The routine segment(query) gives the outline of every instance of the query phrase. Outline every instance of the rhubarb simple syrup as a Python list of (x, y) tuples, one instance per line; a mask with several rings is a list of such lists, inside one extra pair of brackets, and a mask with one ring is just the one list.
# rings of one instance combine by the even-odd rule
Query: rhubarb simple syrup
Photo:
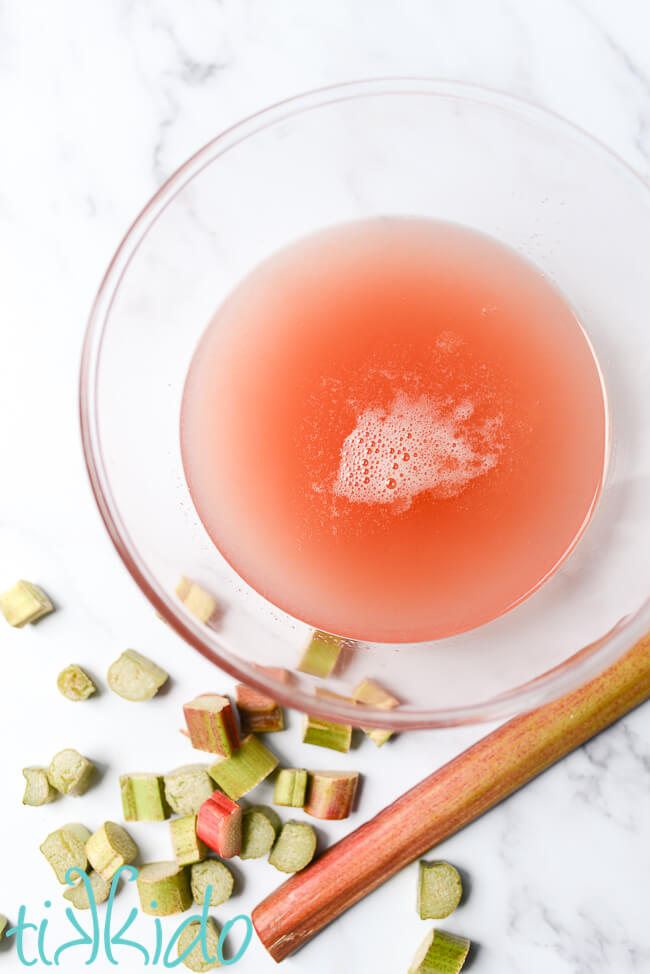
[(235, 570), (271, 602), (312, 625), (339, 634), (375, 641), (415, 641), (450, 636), (492, 620), (531, 594), (563, 561), (585, 528), (600, 491), (606, 462), (607, 416), (602, 378), (590, 343), (566, 300), (534, 266), (491, 238), (459, 226), (428, 220), (385, 218), (325, 230), (288, 247), (251, 272), (217, 312), (198, 345), (186, 380), (181, 417), (182, 456), (191, 496), (209, 536)]

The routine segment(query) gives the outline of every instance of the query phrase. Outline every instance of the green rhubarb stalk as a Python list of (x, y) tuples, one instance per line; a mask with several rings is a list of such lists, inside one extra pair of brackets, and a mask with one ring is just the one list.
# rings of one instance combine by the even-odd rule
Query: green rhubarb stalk
[(303, 769), (284, 768), (279, 770), (274, 787), (274, 801), (275, 805), (303, 808), (305, 803), (308, 778), (308, 772)]
[(58, 792), (50, 783), (45, 768), (31, 766), (23, 769), (22, 772), (26, 780), (26, 784), (22, 802), (24, 805), (35, 806), (41, 806), (52, 801), (58, 797)]
[(232, 894), (234, 885), (234, 879), (232, 873), (224, 863), (214, 859), (209, 859), (191, 866), (191, 890), (194, 901), (197, 905), (203, 905), (209, 886), (211, 891), (209, 905), (214, 906), (220, 905), (228, 900)]
[[(218, 956), (218, 948), (220, 935), (218, 926), (212, 917), (207, 917), (205, 924), (205, 946), (208, 960), (204, 953), (202, 940), (200, 939), (182, 962), (190, 970), (201, 974), (221, 966)], [(181, 957), (199, 935), (201, 928), (200, 920), (192, 920), (182, 932), (178, 941), (178, 956)]]
[(53, 611), (53, 605), (45, 593), (37, 586), (25, 580), (19, 580), (8, 590), (0, 595), (0, 611), (11, 627), (20, 628), (27, 624), (35, 622)]
[[(111, 882), (104, 879), (96, 871), (91, 871), (88, 876), (92, 891), (94, 902), (98, 904), (107, 900), (110, 893), (111, 886)], [(90, 902), (86, 884), (82, 881), (76, 886), (63, 893), (63, 897), (67, 900), (71, 902), (74, 908), (82, 910), (90, 908)]]
[(88, 860), (95, 871), (106, 881), (110, 881), (121, 866), (131, 863), (137, 856), (137, 846), (125, 829), (117, 823), (107, 821), (86, 841), (86, 852)]
[(165, 799), (164, 781), (162, 776), (152, 773), (133, 773), (120, 776), (119, 780), (124, 819), (128, 821), (161, 821), (169, 818), (170, 812)]
[(64, 749), (56, 754), (52, 759), (48, 768), (47, 775), (50, 784), (58, 791), (63, 794), (69, 794), (79, 796), (85, 793), (89, 786), (96, 767), (85, 757), (74, 749)]
[(266, 806), (257, 805), (244, 809), (242, 823), (242, 842), (240, 854), (241, 859), (259, 858), (269, 853), (281, 828), (281, 820), (274, 810)]
[(214, 785), (205, 765), (185, 765), (165, 774), (164, 779), (165, 798), (172, 811), (180, 815), (188, 815), (197, 814), (201, 805), (210, 797), (214, 790)]
[(299, 671), (321, 678), (325, 678), (331, 675), (335, 669), (345, 642), (343, 639), (316, 629), (297, 666)]
[(352, 737), (352, 727), (348, 725), (343, 725), (328, 721), (316, 716), (304, 715), (303, 722), (302, 741), (306, 743), (335, 750), (346, 754), (350, 749)]
[(278, 764), (278, 760), (272, 753), (261, 741), (253, 735), (249, 735), (241, 741), (240, 749), (230, 757), (219, 758), (209, 768), (209, 773), (216, 783), (229, 797), (235, 801), (252, 789), (274, 771)]
[(206, 858), (208, 849), (197, 835), (197, 815), (189, 815), (170, 820), (170, 833), (174, 857), (178, 865), (184, 866), (199, 862)]
[(269, 863), (280, 871), (287, 873), (295, 873), (305, 868), (313, 859), (316, 849), (316, 835), (312, 827), (306, 823), (300, 822), (288, 822), (283, 825), (269, 857)]
[(124, 699), (134, 702), (141, 702), (151, 700), (168, 679), (168, 674), (160, 667), (148, 658), (134, 650), (128, 649), (108, 668), (107, 681), (111, 690)]
[(75, 868), (85, 871), (88, 863), (85, 845), (91, 834), (86, 827), (78, 823), (70, 823), (49, 834), (41, 845), (40, 850), (56, 874), (58, 881), (62, 884), (66, 884), (66, 874), (68, 869)]
[(240, 737), (233, 709), (227, 697), (215, 694), (203, 694), (184, 705), (183, 709), (189, 735), (193, 748), (229, 757), (239, 748)]
[(83, 669), (76, 664), (71, 664), (60, 672), (57, 678), (57, 688), (62, 695), (73, 702), (79, 702), (84, 701), (96, 692), (97, 688), (93, 681)]
[(417, 893), (417, 910), (422, 920), (447, 918), (457, 907), (461, 899), (463, 890), (461, 877), (455, 867), (445, 861), (437, 861), (428, 863), (421, 861), (419, 865)]
[[(390, 710), (400, 705), (399, 700), (393, 696), (380, 685), (373, 680), (365, 678), (354, 690), (352, 696), (355, 701), (382, 710)], [(376, 728), (363, 728), (364, 732), (379, 748), (392, 736), (393, 732), (388, 730)]]
[(166, 916), (186, 911), (192, 904), (192, 897), (187, 869), (174, 862), (165, 861), (145, 864), (140, 867), (136, 881), (141, 907), (145, 914), (157, 916)]
[(427, 936), (418, 950), (408, 970), (408, 974), (457, 974), (462, 969), (470, 947), (470, 941), (465, 938), (434, 929)]

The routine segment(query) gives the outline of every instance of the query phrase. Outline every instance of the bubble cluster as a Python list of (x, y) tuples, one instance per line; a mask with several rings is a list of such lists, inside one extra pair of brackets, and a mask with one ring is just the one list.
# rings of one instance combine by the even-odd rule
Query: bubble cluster
[(399, 511), (407, 510), (416, 495), (429, 490), (442, 498), (458, 495), (476, 478), (484, 475), (497, 464), (503, 445), (501, 417), (493, 416), (478, 422), (474, 418), (475, 406), (469, 399), (442, 404), (425, 397), (414, 399), (399, 393), (389, 409), (368, 408), (359, 415), (355, 428), (346, 438), (341, 449), (339, 469), (334, 485), (334, 493), (356, 503), (397, 505)]

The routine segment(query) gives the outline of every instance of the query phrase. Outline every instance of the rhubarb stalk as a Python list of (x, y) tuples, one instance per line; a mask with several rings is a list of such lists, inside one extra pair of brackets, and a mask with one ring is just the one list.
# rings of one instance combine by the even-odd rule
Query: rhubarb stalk
[(251, 916), (261, 941), (277, 962), (298, 949), (327, 924), (399, 870), (479, 816), (650, 696), (650, 639), (649, 635), (602, 673), (574, 691), (531, 712), (511, 719), (421, 782), (371, 820), (328, 849), (309, 869), (290, 879), (257, 906)]

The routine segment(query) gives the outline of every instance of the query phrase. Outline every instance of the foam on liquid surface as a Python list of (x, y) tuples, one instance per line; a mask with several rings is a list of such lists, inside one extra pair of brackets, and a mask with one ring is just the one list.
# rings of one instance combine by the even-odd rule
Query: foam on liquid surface
[(437, 402), (427, 397), (412, 398), (399, 392), (388, 410), (370, 407), (360, 413), (355, 427), (342, 444), (338, 474), (334, 486), (334, 493), (356, 503), (394, 505), (395, 514), (407, 510), (417, 495), (427, 491), (438, 497), (452, 497), (461, 493), (470, 483), (496, 466), (503, 444), (500, 415), (496, 415), (477, 425), (471, 423), (475, 408), (472, 400), (464, 399), (459, 402)]

